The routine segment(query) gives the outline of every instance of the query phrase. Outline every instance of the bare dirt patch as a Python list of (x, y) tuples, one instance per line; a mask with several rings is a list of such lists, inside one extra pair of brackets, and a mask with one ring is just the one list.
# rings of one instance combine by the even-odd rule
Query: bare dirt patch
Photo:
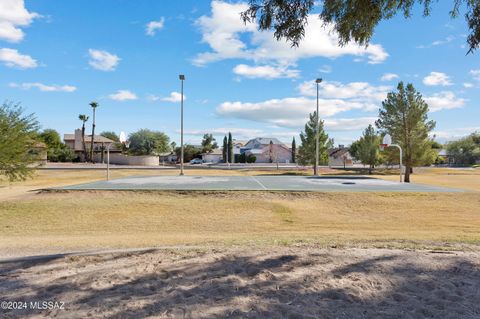
[(0, 294), (3, 300), (51, 300), (65, 303), (65, 310), (0, 310), (0, 314), (6, 318), (54, 317), (59, 318), (141, 318), (145, 317), (166, 318), (402, 318), (476, 318), (480, 316), (480, 263), (479, 252), (452, 252), (444, 254), (434, 254), (427, 251), (405, 251), (381, 249), (324, 249), (313, 246), (273, 247), (241, 249), (165, 250), (151, 252), (64, 257), (30, 261), (4, 262), (0, 264)]

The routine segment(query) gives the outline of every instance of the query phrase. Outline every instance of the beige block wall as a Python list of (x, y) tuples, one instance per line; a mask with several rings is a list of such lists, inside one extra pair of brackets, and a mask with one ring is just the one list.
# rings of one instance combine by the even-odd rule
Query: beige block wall
[[(159, 166), (159, 156), (130, 156), (122, 154), (116, 153), (110, 153), (110, 164), (124, 165), (147, 166)], [(101, 153), (96, 153), (95, 156), (95, 161), (100, 163), (101, 159)], [(105, 151), (104, 158), (105, 164), (107, 160), (107, 154)]]

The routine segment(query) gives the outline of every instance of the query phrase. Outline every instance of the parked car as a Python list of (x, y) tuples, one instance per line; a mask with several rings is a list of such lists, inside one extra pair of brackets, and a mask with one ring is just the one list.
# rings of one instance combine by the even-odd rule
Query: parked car
[(195, 164), (201, 164), (203, 163), (202, 159), (196, 158), (194, 160), (193, 158), (190, 162), (190, 164), (194, 165)]

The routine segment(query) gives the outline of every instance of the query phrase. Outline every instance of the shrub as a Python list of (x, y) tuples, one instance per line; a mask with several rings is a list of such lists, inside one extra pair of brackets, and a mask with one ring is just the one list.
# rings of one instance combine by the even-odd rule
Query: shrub
[(256, 156), (252, 155), (250, 155), (246, 158), (246, 162), (249, 163), (255, 163), (256, 161)]

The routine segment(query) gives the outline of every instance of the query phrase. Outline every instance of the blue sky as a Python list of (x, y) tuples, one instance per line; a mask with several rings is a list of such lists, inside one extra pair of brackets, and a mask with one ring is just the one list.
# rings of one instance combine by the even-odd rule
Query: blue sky
[(89, 102), (95, 100), (101, 105), (97, 110), (97, 131), (131, 132), (143, 128), (165, 131), (173, 140), (179, 141), (180, 111), (178, 74), (185, 74), (185, 141), (198, 144), (203, 133), (213, 133), (219, 141), (227, 131), (232, 131), (234, 138), (246, 139), (258, 136), (277, 137), (287, 142), (302, 129), (309, 113), (316, 108), (314, 78), (321, 77), (325, 79), (320, 88), (320, 114), (325, 121), (328, 134), (335, 139), (336, 144), (348, 144), (359, 137), (363, 129), (376, 118), (381, 102), (400, 80), (413, 83), (431, 106), (430, 117), (437, 121), (436, 135), (440, 141), (452, 139), (480, 129), (480, 63), (479, 53), (466, 55), (467, 26), (463, 18), (449, 19), (450, 4), (444, 1), (434, 5), (431, 17), (422, 18), (420, 6), (407, 21), (402, 16), (380, 23), (368, 48), (351, 44), (345, 47), (338, 47), (335, 34), (321, 27), (322, 22), (314, 14), (310, 17), (305, 39), (297, 50), (274, 40), (271, 32), (258, 32), (254, 25), (244, 25), (237, 16), (246, 4), (236, 1), (162, 1), (148, 0), (58, 1), (50, 0), (38, 1), (2, 0), (0, 6), (0, 99), (20, 102), (30, 112), (35, 112), (43, 128), (53, 128), (62, 133), (70, 133), (81, 125), (78, 114), (91, 114)]

